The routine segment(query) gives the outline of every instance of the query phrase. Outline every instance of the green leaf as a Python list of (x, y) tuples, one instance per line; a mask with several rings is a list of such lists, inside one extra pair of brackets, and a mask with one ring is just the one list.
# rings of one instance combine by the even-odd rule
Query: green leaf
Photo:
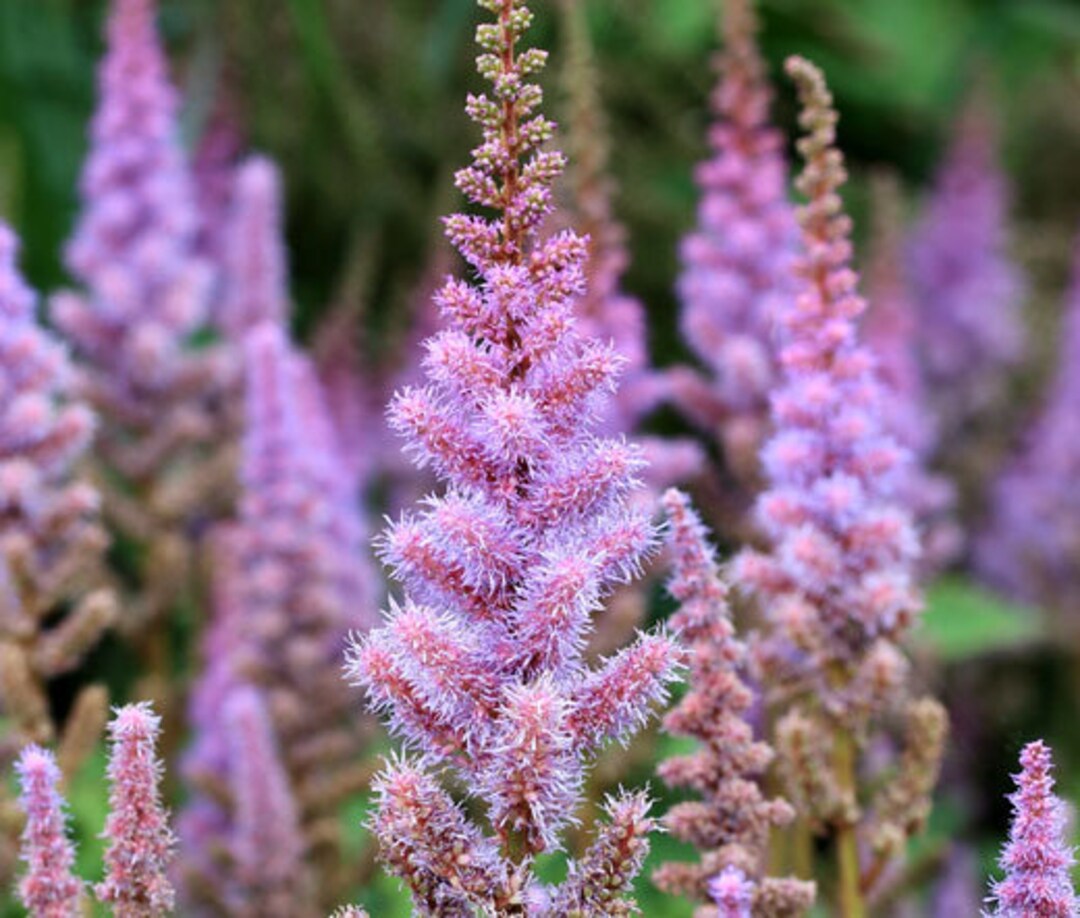
[(1039, 610), (1012, 604), (983, 588), (961, 577), (949, 576), (938, 581), (928, 592), (926, 609), (918, 636), (944, 660), (951, 661), (967, 659), (993, 651), (1006, 649), (1037, 640), (1042, 634), (1043, 617)]

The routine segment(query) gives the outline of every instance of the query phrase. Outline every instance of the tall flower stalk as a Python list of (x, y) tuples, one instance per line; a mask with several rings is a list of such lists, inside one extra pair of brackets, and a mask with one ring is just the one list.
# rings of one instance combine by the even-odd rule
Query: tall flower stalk
[(695, 790), (703, 799), (676, 804), (664, 819), (670, 833), (702, 850), (701, 862), (668, 862), (654, 874), (654, 882), (666, 891), (704, 902), (715, 901), (723, 915), (767, 914), (774, 917), (804, 915), (815, 899), (813, 883), (764, 877), (771, 832), (791, 824), (796, 812), (784, 799), (767, 799), (759, 784), (774, 755), (767, 743), (756, 741), (748, 715), (756, 697), (745, 681), (749, 658), (747, 646), (736, 638), (726, 593), (706, 531), (685, 494), (671, 489), (663, 498), (670, 525), (674, 572), (668, 589), (681, 606), (670, 622), (691, 651), (689, 690), (663, 721), (667, 732), (696, 739), (701, 746), (692, 753), (662, 761), (658, 772), (668, 785)]
[[(884, 714), (907, 707), (904, 689), (907, 664), (898, 644), (919, 610), (920, 600), (912, 573), (919, 549), (907, 511), (895, 503), (895, 489), (910, 458), (885, 425), (882, 389), (870, 354), (858, 341), (855, 322), (865, 308), (851, 267), (850, 225), (837, 192), (845, 178), (842, 156), (835, 146), (836, 113), (820, 70), (798, 57), (789, 59), (786, 69), (796, 83), (802, 108), (800, 123), (807, 133), (797, 144), (806, 164), (796, 183), (807, 202), (799, 211), (804, 253), (797, 266), (800, 283), (797, 296), (780, 315), (782, 381), (772, 400), (774, 432), (763, 451), (763, 463), (771, 484), (758, 500), (756, 515), (771, 547), (767, 552), (745, 550), (737, 560), (736, 576), (760, 603), (769, 634), (758, 650), (764, 683), (785, 709), (776, 726), (776, 745), (790, 798), (813, 827), (832, 836), (837, 860), (836, 910), (845, 918), (865, 915), (865, 895), (880, 875), (880, 862), (896, 855), (893, 833), (887, 847), (878, 851), (876, 815), (891, 812), (888, 780), (870, 801), (860, 794), (861, 752), (871, 727), (881, 727)], [(932, 785), (936, 769), (933, 747), (923, 742), (918, 779), (905, 794), (912, 796)], [(937, 716), (937, 750), (942, 740), (944, 713), (930, 701)], [(920, 827), (916, 820), (902, 828), (901, 836)], [(862, 862), (868, 849), (875, 851), (872, 862)]]
[[(178, 95), (168, 80), (167, 63), (155, 27), (155, 0), (113, 0), (107, 26), (107, 52), (99, 69), (99, 100), (90, 131), (90, 150), (80, 184), (82, 209), (65, 254), (67, 267), (82, 291), (57, 294), (52, 301), (51, 316), (72, 346), (79, 367), (80, 391), (102, 419), (95, 453), (105, 467), (105, 509), (112, 523), (141, 548), (130, 553), (135, 594), (124, 605), (123, 626), (142, 634), (170, 608), (185, 587), (192, 540), (230, 495), (232, 476), (227, 449), (215, 448), (223, 440), (225, 395), (230, 387), (231, 363), (221, 348), (194, 346), (194, 339), (209, 326), (213, 275), (211, 266), (198, 252), (199, 217), (194, 188), (178, 134)], [(159, 668), (167, 664), (161, 643), (147, 640), (143, 649)]]
[[(696, 228), (682, 241), (678, 292), (682, 303), (681, 324), (684, 339), (706, 367), (705, 375), (683, 367), (672, 373), (671, 384), (674, 400), (691, 419), (720, 443), (726, 463), (750, 496), (760, 488), (758, 452), (768, 427), (769, 395), (779, 376), (774, 331), (781, 307), (794, 291), (793, 261), (799, 238), (786, 187), (788, 172), (783, 153), (783, 137), (769, 122), (772, 93), (757, 42), (757, 24), (753, 0), (725, 0), (723, 7), (723, 50), (718, 59), (720, 78), (712, 98), (714, 120), (709, 130), (710, 158), (698, 166), (696, 177), (700, 192)], [(740, 514), (746, 502), (745, 494), (736, 503)]]
[[(428, 385), (399, 392), (389, 412), (419, 463), (430, 465), (446, 487), (416, 514), (406, 514), (384, 534), (381, 552), (406, 590), (383, 624), (354, 646), (348, 671), (413, 755), (392, 761), (377, 783), (378, 810), (372, 822), (386, 866), (409, 886), (419, 914), (629, 914), (628, 887), (647, 844), (651, 821), (638, 795), (617, 797), (595, 840), (557, 890), (542, 886), (531, 871), (536, 855), (558, 849), (562, 832), (573, 820), (588, 757), (607, 742), (632, 735), (664, 690), (680, 654), (663, 634), (646, 636), (590, 669), (581, 654), (605, 592), (632, 577), (656, 540), (649, 518), (630, 503), (643, 462), (635, 446), (592, 434), (593, 404), (614, 385), (622, 362), (608, 345), (578, 336), (571, 317), (582, 288), (586, 243), (569, 231), (541, 240), (537, 229), (551, 210), (551, 184), (564, 167), (563, 155), (548, 146), (554, 125), (536, 111), (542, 91), (527, 79), (544, 65), (545, 53), (518, 45), (533, 16), (518, 0), (481, 0), (495, 20), (478, 26), (479, 70), (492, 84), (492, 95), (469, 96), (467, 111), (484, 131), (472, 165), (457, 173), (457, 184), (476, 205), (495, 211), (492, 217), (459, 214), (446, 219), (447, 233), (477, 274), (477, 284), (451, 278), (437, 296), (447, 327), (427, 342)], [(446, 768), (485, 805), (487, 832), (470, 819), (435, 777), (435, 766)]]
[(1080, 903), (1074, 891), (1071, 874), (1075, 863), (1074, 851), (1065, 842), (1066, 815), (1063, 803), (1053, 793), (1052, 761), (1051, 750), (1041, 740), (1025, 745), (1020, 757), (1021, 771), (1015, 778), (1017, 790), (1009, 798), (1014, 810), (1009, 839), (1002, 852), (999, 862), (1005, 877), (993, 882), (989, 900), (995, 908), (988, 914), (994, 918), (1075, 918), (1080, 912)]

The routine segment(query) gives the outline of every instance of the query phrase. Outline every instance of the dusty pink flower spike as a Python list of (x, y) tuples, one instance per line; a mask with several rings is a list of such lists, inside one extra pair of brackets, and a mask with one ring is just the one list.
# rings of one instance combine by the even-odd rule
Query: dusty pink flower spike
[(52, 753), (32, 744), (24, 749), (15, 766), (21, 787), (20, 804), (28, 819), (21, 838), (21, 858), (26, 865), (26, 872), (18, 886), (18, 898), (29, 911), (31, 918), (69, 918), (80, 913), (83, 885), (72, 873), (75, 857), (74, 846), (66, 836), (66, 820), (63, 800), (56, 789), (60, 779), (60, 770)]
[(1066, 818), (1062, 801), (1053, 794), (1051, 749), (1040, 739), (1025, 746), (1020, 756), (1021, 772), (1014, 777), (1018, 789), (1009, 797), (1014, 810), (1009, 839), (1002, 852), (999, 862), (1005, 873), (1004, 879), (993, 882), (989, 901), (995, 908), (986, 914), (992, 918), (1072, 918), (1080, 913), (1080, 907), (1072, 885), (1071, 872), (1075, 862), (1074, 852), (1064, 841)]
[(148, 702), (119, 707), (109, 727), (111, 746), (108, 770), (110, 785), (110, 813), (102, 836), (109, 841), (105, 857), (106, 879), (95, 887), (96, 896), (102, 903), (111, 903), (115, 918), (153, 918), (171, 913), (174, 901), (174, 892), (166, 874), (174, 853), (174, 840), (160, 796), (159, 783), (163, 769), (156, 756), (155, 746), (160, 730), (160, 718), (154, 714)]

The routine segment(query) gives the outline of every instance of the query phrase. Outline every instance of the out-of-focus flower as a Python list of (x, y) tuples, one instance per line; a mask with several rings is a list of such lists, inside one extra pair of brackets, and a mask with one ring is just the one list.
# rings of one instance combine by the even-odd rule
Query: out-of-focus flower
[(755, 492), (759, 483), (758, 451), (768, 425), (769, 397), (779, 377), (776, 326), (781, 308), (795, 295), (794, 261), (799, 237), (792, 207), (787, 198), (787, 168), (783, 155), (783, 136), (768, 122), (771, 91), (756, 40), (757, 25), (752, 0), (726, 0), (724, 7), (724, 50), (718, 58), (720, 79), (713, 96), (714, 122), (708, 133), (712, 156), (697, 168), (697, 181), (701, 192), (696, 229), (682, 242), (679, 292), (683, 307), (681, 321), (683, 337), (708, 370), (708, 377), (684, 367), (671, 372), (670, 385), (675, 401), (694, 422), (720, 441), (731, 469)]
[(989, 99), (985, 93), (974, 92), (957, 121), (925, 215), (911, 242), (910, 267), (919, 314), (919, 336), (930, 397), (942, 428), (952, 431), (986, 410), (1000, 396), (1006, 371), (1020, 359), (1025, 344), (1020, 312), (1025, 282), (1006, 250), (1006, 180), (996, 163), (996, 133)]

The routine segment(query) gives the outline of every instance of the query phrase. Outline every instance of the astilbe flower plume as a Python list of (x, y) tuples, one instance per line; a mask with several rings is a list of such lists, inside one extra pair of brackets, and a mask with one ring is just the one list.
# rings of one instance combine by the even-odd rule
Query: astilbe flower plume
[(348, 634), (368, 627), (377, 603), (375, 579), (363, 549), (366, 540), (352, 479), (342, 463), (311, 364), (291, 346), (280, 326), (266, 322), (249, 332), (244, 347), (246, 374), (246, 428), (242, 446), (241, 497), (238, 521), (217, 533), (214, 614), (204, 645), (204, 670), (193, 693), (189, 712), (196, 738), (183, 768), (194, 792), (180, 825), (191, 899), (218, 896), (227, 881), (214, 858), (208, 863), (203, 853), (216, 847), (229, 853), (235, 812), (228, 786), (235, 763), (220, 715), (225, 700), (239, 684), (249, 684), (264, 695), (306, 841), (321, 876), (321, 887), (330, 897), (339, 853), (338, 809), (342, 801), (363, 783), (364, 773), (357, 761), (367, 726), (352, 716), (351, 692), (338, 675)]
[(707, 377), (683, 367), (671, 373), (672, 396), (686, 414), (722, 444), (730, 468), (756, 493), (759, 475), (757, 453), (768, 424), (768, 399), (778, 377), (775, 327), (781, 305), (794, 295), (793, 261), (799, 238), (786, 187), (787, 175), (782, 136), (768, 121), (772, 95), (756, 39), (757, 24), (752, 0), (724, 0), (724, 49), (718, 59), (720, 79), (713, 96), (714, 122), (708, 131), (712, 157), (698, 167), (696, 178), (701, 193), (695, 230), (684, 239), (681, 249), (682, 271), (678, 282), (683, 337), (707, 368)]
[[(562, 0), (563, 23), (567, 34), (566, 90), (567, 102), (567, 146), (570, 157), (566, 198), (560, 214), (588, 243), (584, 293), (577, 300), (578, 331), (584, 336), (611, 341), (625, 362), (618, 389), (607, 403), (603, 427), (605, 434), (631, 434), (664, 399), (667, 385), (663, 374), (650, 367), (645, 305), (623, 289), (623, 277), (629, 261), (625, 229), (613, 211), (614, 183), (610, 173), (609, 129), (604, 115), (583, 4), (572, 0)], [(645, 475), (648, 483), (660, 487), (689, 478), (699, 471), (705, 459), (697, 445), (688, 439), (664, 439), (647, 435), (639, 439), (650, 463)]]
[(994, 881), (989, 899), (994, 908), (988, 914), (994, 918), (1072, 918), (1080, 913), (1080, 905), (1073, 888), (1071, 874), (1075, 861), (1074, 853), (1064, 840), (1066, 818), (1062, 802), (1053, 794), (1052, 760), (1050, 748), (1040, 740), (1025, 745), (1020, 757), (1021, 771), (1015, 778), (1017, 789), (1009, 798), (1014, 809), (1009, 839), (1001, 854), (1000, 865), (1005, 875), (1003, 879)]
[(91, 126), (90, 150), (81, 179), (82, 212), (66, 252), (67, 267), (84, 291), (59, 293), (52, 301), (52, 318), (73, 346), (80, 368), (81, 391), (102, 418), (96, 453), (123, 484), (106, 491), (106, 510), (130, 536), (150, 542), (140, 602), (124, 603), (129, 626), (141, 627), (169, 606), (175, 594), (176, 570), (182, 570), (188, 525), (204, 522), (225, 500), (231, 475), (225, 450), (213, 449), (222, 440), (224, 395), (230, 387), (231, 364), (222, 348), (192, 346), (192, 339), (208, 325), (212, 284), (211, 265), (197, 253), (198, 215), (194, 190), (177, 130), (177, 94), (168, 81), (165, 58), (155, 28), (154, 0), (114, 0), (108, 21), (107, 52), (99, 71), (99, 104)]
[[(572, 865), (563, 889), (545, 890), (531, 875), (533, 856), (558, 848), (561, 831), (572, 821), (587, 758), (608, 741), (631, 735), (663, 692), (680, 653), (663, 634), (647, 636), (592, 668), (582, 661), (582, 649), (605, 591), (632, 576), (656, 539), (646, 514), (629, 503), (643, 462), (636, 447), (590, 433), (599, 398), (613, 387), (621, 362), (609, 345), (577, 335), (572, 315), (582, 287), (586, 243), (569, 231), (541, 240), (537, 229), (551, 209), (551, 184), (563, 167), (563, 155), (547, 147), (554, 126), (536, 111), (542, 91), (527, 79), (545, 63), (544, 52), (517, 48), (532, 15), (518, 0), (481, 0), (496, 20), (478, 27), (479, 71), (494, 84), (493, 96), (470, 96), (467, 111), (484, 129), (473, 165), (457, 173), (458, 186), (477, 204), (497, 211), (493, 218), (457, 214), (446, 221), (449, 236), (479, 276), (475, 285), (451, 278), (437, 296), (447, 327), (427, 342), (428, 385), (399, 392), (389, 414), (420, 463), (432, 466), (446, 490), (389, 527), (381, 551), (405, 589), (405, 599), (351, 652), (349, 675), (387, 716), (392, 730), (421, 758), (392, 761), (377, 784), (378, 812), (373, 822), (386, 865), (408, 885), (421, 915), (555, 915), (564, 895), (575, 901), (570, 915), (627, 912), (626, 884), (641, 851), (639, 806), (616, 802), (592, 849)], [(430, 770), (448, 766), (487, 808), (488, 835), (465, 815)]]
[(99, 498), (93, 488), (77, 478), (77, 466), (87, 452), (94, 426), (89, 409), (71, 398), (71, 370), (66, 352), (35, 320), (35, 297), (16, 269), (18, 240), (8, 226), (0, 224), (0, 571), (0, 704), (21, 742), (50, 740), (54, 733), (46, 691), (47, 681), (76, 667), (115, 616), (112, 595), (99, 589), (103, 579), (102, 556), (107, 540), (98, 518)]
[(931, 469), (940, 438), (920, 360), (919, 324), (921, 316), (903, 268), (903, 200), (898, 180), (892, 172), (875, 174), (871, 187), (874, 219), (866, 271), (869, 306), (860, 330), (876, 361), (878, 374), (888, 394), (883, 403), (888, 430), (913, 458), (896, 488), (896, 499), (908, 508), (921, 531), (923, 549), (919, 570), (925, 579), (954, 560), (962, 545), (962, 535), (955, 519), (956, 490), (946, 476)]
[(1080, 574), (1077, 563), (1080, 541), (1080, 425), (1076, 408), (1080, 394), (1080, 238), (1075, 249), (1072, 285), (1065, 302), (1058, 366), (1040, 414), (1026, 434), (1024, 442), (994, 484), (991, 502), (991, 519), (976, 547), (976, 565), (984, 579), (1014, 597), (1065, 613), (1062, 623), (1070, 630), (1076, 626), (1068, 616), (1080, 601)]
[[(680, 702), (663, 720), (667, 732), (697, 739), (703, 744), (695, 752), (663, 761), (657, 770), (668, 785), (694, 789), (703, 799), (674, 805), (663, 821), (672, 834), (702, 850), (701, 862), (668, 862), (654, 874), (654, 882), (663, 890), (704, 902), (715, 901), (720, 916), (750, 916), (752, 903), (755, 916), (803, 915), (813, 902), (814, 884), (762, 877), (771, 829), (789, 824), (796, 813), (784, 799), (766, 799), (758, 783), (774, 755), (767, 744), (755, 740), (747, 717), (755, 696), (743, 678), (749, 660), (746, 646), (736, 638), (724, 585), (703, 525), (684, 494), (671, 489), (663, 499), (670, 522), (674, 572), (668, 589), (681, 606), (670, 622), (691, 652), (689, 690)], [(703, 907), (697, 914), (712, 916), (718, 912)]]
[[(871, 729), (886, 726), (886, 716), (904, 711), (907, 662), (898, 644), (921, 606), (913, 575), (919, 547), (907, 509), (895, 502), (910, 456), (886, 426), (884, 394), (870, 353), (858, 340), (855, 322), (865, 309), (851, 267), (850, 222), (843, 212), (838, 190), (845, 177), (842, 155), (835, 147), (836, 113), (820, 70), (797, 56), (786, 65), (798, 88), (806, 136), (797, 145), (807, 164), (796, 185), (808, 202), (798, 210), (805, 254), (798, 262), (799, 293), (780, 315), (782, 382), (771, 403), (775, 431), (763, 449), (763, 463), (771, 484), (758, 500), (757, 516), (771, 550), (744, 550), (736, 561), (736, 578), (760, 604), (768, 633), (755, 654), (774, 701), (787, 707), (776, 726), (776, 744), (789, 795), (811, 826), (835, 835), (839, 870), (836, 905), (843, 916), (861, 915), (861, 896), (873, 886), (894, 849), (887, 845), (864, 870), (860, 863), (859, 836), (875, 837), (877, 812), (887, 821), (890, 795), (887, 782), (862, 818), (859, 795), (860, 751)], [(917, 781), (895, 792), (919, 800), (936, 775), (936, 763), (920, 760)], [(927, 700), (943, 721), (941, 707)]]
[(225, 81), (226, 74), (218, 73), (219, 81), (209, 110), (204, 117), (198, 139), (192, 154), (192, 170), (200, 219), (200, 226), (197, 249), (202, 256), (219, 266), (217, 273), (220, 281), (220, 262), (224, 254), (224, 239), (233, 199), (237, 172), (245, 150), (245, 134), (238, 111), (238, 102), (232, 89)]
[(16, 766), (21, 788), (20, 802), (27, 819), (22, 838), (22, 857), (27, 869), (18, 886), (19, 899), (33, 918), (68, 918), (80, 914), (83, 900), (83, 884), (73, 873), (75, 858), (74, 847), (66, 836), (65, 805), (57, 789), (60, 779), (60, 772), (52, 753), (32, 744), (23, 750)]
[(119, 708), (109, 727), (111, 746), (108, 770), (110, 785), (110, 812), (103, 835), (108, 843), (104, 858), (107, 877), (95, 887), (97, 899), (110, 905), (116, 918), (151, 918), (171, 914), (175, 895), (166, 873), (174, 855), (175, 842), (161, 798), (159, 784), (163, 769), (156, 756), (156, 746), (161, 722), (146, 702)]
[(943, 429), (951, 430), (978, 417), (1000, 396), (1006, 371), (1020, 359), (1025, 343), (1020, 311), (1025, 283), (1017, 266), (1010, 260), (1006, 247), (1007, 189), (1005, 177), (995, 161), (996, 133), (989, 99), (985, 92), (974, 92), (957, 120), (924, 217), (910, 242), (910, 270), (919, 311), (920, 346), (933, 405)]

